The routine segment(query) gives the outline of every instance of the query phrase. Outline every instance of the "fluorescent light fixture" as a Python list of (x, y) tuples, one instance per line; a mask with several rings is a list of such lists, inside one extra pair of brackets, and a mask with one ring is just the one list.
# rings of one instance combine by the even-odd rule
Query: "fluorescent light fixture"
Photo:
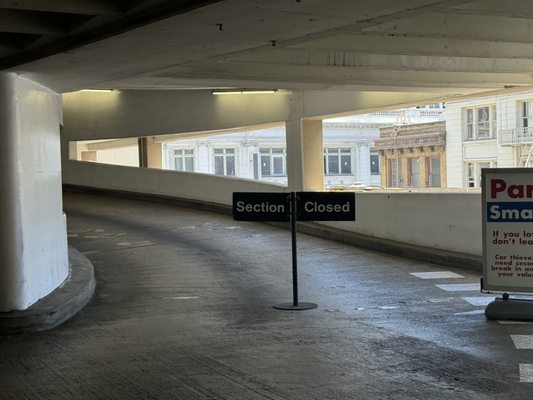
[(111, 92), (114, 90), (112, 89), (84, 89), (80, 91), (84, 92)]
[(277, 92), (277, 89), (223, 89), (212, 90), (212, 95), (226, 95), (231, 94), (229, 95), (242, 94), (272, 94)]

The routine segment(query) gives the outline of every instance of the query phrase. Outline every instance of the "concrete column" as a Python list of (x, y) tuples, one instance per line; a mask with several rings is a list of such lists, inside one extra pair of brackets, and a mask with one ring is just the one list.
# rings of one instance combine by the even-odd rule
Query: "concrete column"
[(147, 166), (149, 168), (154, 168), (161, 169), (163, 168), (162, 149), (162, 143), (156, 142), (153, 137), (147, 137), (146, 140)]
[(304, 115), (303, 104), (303, 93), (300, 91), (295, 91), (291, 96), (289, 104), (289, 118), (286, 124), (287, 165), (288, 191), (302, 191), (304, 188), (303, 173), (303, 147), (302, 120)]
[(60, 126), (61, 120), (61, 105), (60, 96), (44, 87), (11, 73), (0, 73), (0, 173), (0, 313), (25, 309), (57, 288), (68, 275), (68, 262), (66, 232), (66, 223), (62, 209)]
[(359, 166), (355, 172), (357, 173), (356, 180), (360, 181), (366, 184), (372, 184), (371, 174), (370, 169), (370, 142), (360, 141), (357, 146), (358, 152), (358, 156), (357, 154), (358, 162)]
[(304, 110), (303, 96), (302, 92), (296, 91), (291, 95), (289, 119), (286, 124), (287, 164), (288, 188), (291, 191), (314, 190), (323, 190), (324, 186), (323, 143), (322, 120), (303, 120)]
[(324, 160), (322, 120), (303, 120), (302, 126), (303, 130), (303, 182), (304, 190), (324, 190)]

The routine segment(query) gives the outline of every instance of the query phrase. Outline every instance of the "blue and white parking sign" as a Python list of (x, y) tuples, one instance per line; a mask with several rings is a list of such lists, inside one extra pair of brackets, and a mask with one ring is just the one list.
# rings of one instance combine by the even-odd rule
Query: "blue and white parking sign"
[(483, 258), (483, 289), (510, 292), (533, 292), (533, 170), (524, 168), (513, 168), (497, 169), (483, 169), (482, 174), (482, 198)]

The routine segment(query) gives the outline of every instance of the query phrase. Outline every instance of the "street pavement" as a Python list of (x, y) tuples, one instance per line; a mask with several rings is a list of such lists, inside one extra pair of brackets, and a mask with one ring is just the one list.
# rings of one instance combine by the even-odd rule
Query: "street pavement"
[(82, 252), (94, 264), (97, 286), (93, 300), (75, 318), (48, 332), (0, 337), (0, 399), (304, 399), (531, 399), (533, 390), (533, 324), (511, 323), (485, 320), (484, 306), (497, 295), (479, 293), (479, 273), (408, 260), (306, 235), (298, 234), (299, 301), (317, 303), (317, 309), (301, 311), (276, 310), (273, 305), (292, 301), (290, 231), (265, 224), (233, 221), (230, 216), (167, 205), (92, 195), (65, 194), (64, 205), (68, 220), (69, 243)]

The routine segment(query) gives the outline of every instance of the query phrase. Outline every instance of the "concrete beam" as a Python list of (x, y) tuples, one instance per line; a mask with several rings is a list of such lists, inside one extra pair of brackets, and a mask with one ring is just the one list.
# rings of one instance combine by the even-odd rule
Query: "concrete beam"
[(323, 50), (334, 49), (338, 51), (345, 51), (359, 53), (434, 56), (469, 57), (491, 59), (495, 58), (514, 59), (531, 59), (531, 43), (517, 43), (479, 39), (458, 39), (435, 37), (420, 37), (412, 34), (399, 36), (395, 35), (391, 36), (381, 32), (366, 33), (356, 34), (342, 34), (285, 47), (287, 49), (310, 50)]
[[(184, 137), (203, 135), (209, 132), (245, 127), (267, 124), (278, 125), (290, 119), (291, 104), (293, 95), (289, 92), (279, 92), (275, 94), (253, 95), (213, 96), (210, 91), (136, 91), (114, 92), (76, 92), (63, 95), (64, 115), (63, 137), (69, 141), (126, 138), (146, 136), (163, 136), (156, 139), (178, 138), (180, 133), (185, 133)], [(443, 99), (433, 93), (350, 92), (344, 91), (304, 91), (301, 118), (309, 118), (368, 112), (379, 109), (399, 108), (406, 104), (425, 104), (439, 102)]]
[(40, 13), (36, 12), (14, 10), (0, 9), (0, 25), (3, 32), (7, 32), (31, 34), (64, 34), (67, 32), (66, 28), (61, 27), (56, 19), (46, 18)]
[(476, 15), (449, 13), (429, 13), (425, 15), (411, 17), (382, 24), (367, 28), (364, 32), (380, 32), (398, 36), (407, 35), (423, 36), (428, 37), (499, 41), (519, 43), (531, 43), (533, 39), (533, 32), (530, 28), (531, 20), (527, 18), (505, 17), (490, 15)]
[(290, 50), (281, 48), (249, 57), (245, 57), (227, 60), (230, 64), (257, 65), (273, 65), (296, 66), (325, 67), (362, 68), (402, 71), (472, 72), (479, 73), (520, 73), (533, 70), (533, 59), (512, 59), (465, 56), (460, 57), (451, 55), (443, 56), (436, 56), (405, 54), (387, 54), (372, 52), (364, 53), (360, 51), (344, 50)]
[(268, 83), (270, 87), (299, 88), (314, 85), (319, 89), (369, 90), (384, 91), (437, 91), (441, 93), (467, 94), (469, 89), (480, 91), (484, 89), (499, 89), (511, 85), (533, 85), (533, 78), (528, 71), (507, 73), (450, 71), (444, 70), (420, 71), (412, 69), (396, 70), (382, 68), (331, 66), (286, 65), (278, 64), (263, 65), (252, 64), (218, 64), (207, 67), (194, 67), (182, 68), (175, 74), (176, 84), (186, 82), (193, 84), (198, 80), (202, 82), (211, 82), (219, 86), (231, 82), (247, 87), (258, 82), (264, 85)]
[(209, 90), (195, 91), (164, 91), (127, 91), (101, 92), (76, 92), (63, 95), (64, 113), (64, 137), (68, 140), (85, 140), (163, 135), (187, 132), (208, 131), (284, 121), (288, 119), (290, 92), (280, 92), (273, 94), (241, 95), (230, 95), (214, 96)]
[(74, 1), (70, 0), (49, 0), (45, 1), (39, 0), (19, 0), (15, 1), (11, 0), (0, 0), (0, 8), (53, 12), (91, 15), (114, 14), (121, 13), (120, 9), (118, 6), (117, 1), (101, 0), (78, 0)]

